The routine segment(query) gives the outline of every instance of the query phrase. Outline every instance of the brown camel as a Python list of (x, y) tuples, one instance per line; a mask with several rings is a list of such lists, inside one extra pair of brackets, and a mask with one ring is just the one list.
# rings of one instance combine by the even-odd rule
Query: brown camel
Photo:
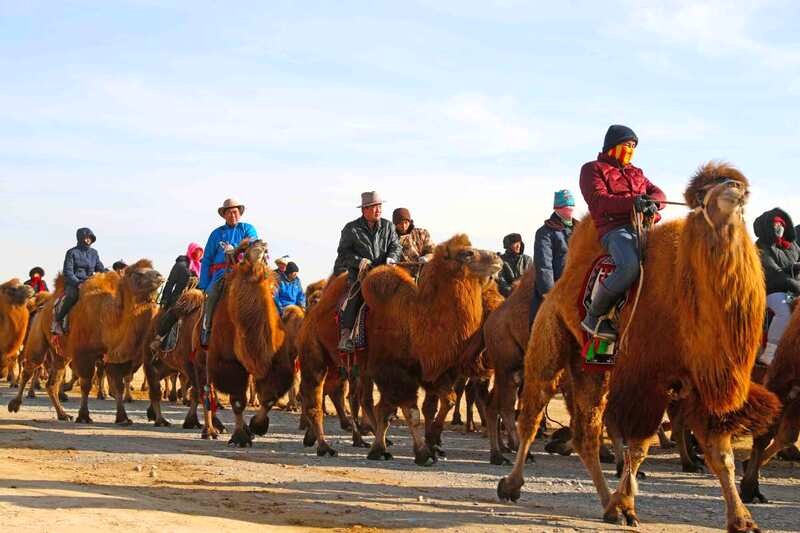
[(761, 493), (758, 480), (761, 468), (777, 454), (797, 441), (800, 430), (800, 306), (796, 306), (790, 322), (779, 343), (775, 357), (767, 372), (766, 381), (766, 388), (776, 394), (783, 404), (781, 413), (773, 425), (765, 431), (755, 434), (750, 458), (745, 463), (745, 470), (741, 485), (741, 493), (744, 501), (767, 503), (766, 497)]
[[(377, 267), (364, 278), (362, 291), (370, 312), (367, 329), (368, 347), (368, 372), (380, 391), (380, 400), (374, 411), (376, 426), (374, 443), (368, 455), (370, 459), (390, 459), (391, 455), (385, 450), (389, 417), (400, 407), (409, 426), (414, 443), (415, 463), (426, 465), (436, 461), (444, 418), (453, 406), (455, 397), (453, 386), (464, 364), (461, 359), (466, 343), (479, 329), (483, 320), (483, 293), (487, 280), (501, 269), (502, 262), (495, 253), (473, 248), (466, 235), (457, 235), (436, 247), (433, 259), (423, 268), (417, 286), (406, 272), (395, 267)], [(423, 425), (417, 405), (419, 386), (439, 400), (440, 409), (436, 418), (435, 404), (426, 413), (426, 431), (422, 430)]]
[[(206, 356), (209, 384), (229, 395), (235, 419), (235, 428), (229, 443), (242, 447), (252, 446), (253, 434), (266, 435), (269, 425), (268, 413), (278, 399), (286, 393), (291, 385), (294, 367), (294, 344), (273, 300), (277, 279), (264, 261), (267, 245), (262, 241), (242, 242), (239, 248), (245, 257), (226, 274), (224, 291), (214, 312), (214, 326)], [(249, 374), (253, 376), (260, 403), (259, 409), (246, 426), (244, 419)], [(203, 435), (216, 438), (217, 432), (211, 419), (212, 413), (206, 408), (206, 425)], [(303, 317), (301, 308), (294, 308), (291, 312)]]
[(20, 283), (18, 279), (12, 279), (0, 285), (0, 369), (8, 369), (11, 373), (16, 364), (19, 352), (24, 340), (28, 326), (30, 312), (28, 304), (29, 300), (33, 294), (33, 288)]
[[(751, 531), (757, 527), (736, 493), (731, 435), (745, 427), (758, 430), (768, 424), (779, 407), (776, 397), (749, 380), (760, 340), (765, 304), (763, 277), (757, 253), (744, 224), (743, 208), (748, 196), (748, 181), (738, 170), (724, 163), (708, 163), (697, 170), (684, 195), (692, 211), (683, 219), (658, 225), (649, 233), (639, 303), (625, 306), (620, 321), (622, 336), (617, 364), (612, 372), (593, 373), (582, 370), (581, 346), (584, 341), (577, 304), (589, 267), (602, 252), (594, 225), (588, 218), (581, 221), (571, 239), (566, 271), (540, 307), (526, 351), (522, 409), (518, 421), (520, 445), (512, 473), (500, 481), (497, 491), (500, 499), (519, 499), (526, 457), (540, 419), (542, 408), (555, 391), (563, 374), (569, 379), (573, 395), (571, 421), (575, 446), (596, 485), (606, 521), (638, 524), (634, 503), (637, 473), (670, 399), (679, 401), (705, 453), (706, 462), (720, 480), (727, 509), (727, 523), (730, 531)], [(597, 455), (608, 390), (608, 417), (627, 444), (624, 473), (616, 493), (610, 494)]]

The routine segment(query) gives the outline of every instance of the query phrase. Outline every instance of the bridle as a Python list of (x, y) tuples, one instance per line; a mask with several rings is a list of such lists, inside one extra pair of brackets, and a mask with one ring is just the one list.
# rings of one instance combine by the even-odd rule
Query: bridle
[[(708, 206), (710, 197), (715, 191), (721, 187), (728, 187), (734, 184), (739, 188), (746, 189), (745, 184), (741, 181), (725, 177), (722, 177), (715, 180), (709, 185), (697, 192), (697, 198), (700, 203), (694, 210), (696, 212), (701, 212), (709, 226), (713, 228), (715, 227), (708, 213)], [(739, 199), (737, 208), (740, 219), (744, 219), (743, 207), (744, 203), (744, 196)]]

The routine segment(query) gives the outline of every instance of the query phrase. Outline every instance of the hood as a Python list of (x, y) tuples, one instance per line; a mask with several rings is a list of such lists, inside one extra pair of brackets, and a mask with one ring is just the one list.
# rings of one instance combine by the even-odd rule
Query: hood
[(765, 244), (770, 245), (774, 242), (773, 221), (774, 217), (779, 217), (783, 219), (786, 224), (783, 238), (790, 242), (796, 242), (796, 231), (791, 218), (787, 212), (781, 209), (776, 207), (759, 215), (754, 221), (753, 226), (755, 234), (758, 240)]
[(185, 263), (187, 265), (189, 264), (189, 260), (188, 256), (184, 255), (180, 255), (176, 257), (176, 263), (181, 262), (181, 263)]
[(79, 228), (76, 232), (76, 239), (79, 246), (83, 245), (83, 241), (87, 236), (91, 238), (92, 245), (96, 241), (96, 237), (92, 230), (86, 227), (82, 227), (84, 228)]
[(521, 243), (520, 255), (524, 254), (525, 249), (525, 245), (520, 234), (518, 233), (513, 233), (506, 235), (503, 239), (503, 245), (504, 251), (508, 251), (511, 244), (517, 241)]
[(196, 243), (193, 242), (188, 245), (187, 252), (186, 256), (190, 258), (191, 258), (194, 251), (198, 249), (203, 250), (202, 246)]

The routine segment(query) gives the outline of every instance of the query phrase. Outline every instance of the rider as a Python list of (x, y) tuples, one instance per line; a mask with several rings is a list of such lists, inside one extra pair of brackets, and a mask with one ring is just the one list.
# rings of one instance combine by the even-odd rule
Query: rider
[(306, 303), (306, 299), (301, 282), (298, 276), (299, 269), (295, 262), (289, 261), (284, 271), (278, 273), (279, 282), (274, 299), (280, 314), (282, 315), (285, 308), (291, 305), (295, 305), (305, 309)]
[(79, 228), (76, 233), (77, 245), (66, 252), (62, 271), (65, 283), (64, 294), (60, 307), (54, 317), (51, 327), (51, 332), (55, 335), (64, 335), (63, 321), (71, 309), (78, 302), (80, 285), (95, 273), (106, 271), (97, 251), (91, 247), (96, 240), (96, 235), (88, 228)]
[(402, 248), (402, 252), (399, 261), (411, 263), (424, 263), (428, 262), (432, 259), (435, 246), (428, 231), (424, 229), (416, 227), (407, 208), (398, 208), (393, 211), (392, 220)]
[(172, 308), (186, 289), (196, 285), (200, 270), (200, 263), (203, 257), (203, 248), (195, 243), (189, 243), (186, 255), (178, 256), (161, 293), (160, 304), (163, 312), (157, 326), (156, 337), (152, 344), (154, 349), (163, 344), (166, 337), (169, 333), (178, 318)]
[(630, 164), (638, 138), (631, 128), (621, 125), (611, 125), (606, 133), (603, 148), (596, 160), (583, 165), (580, 175), (580, 188), (600, 237), (600, 242), (613, 259), (617, 269), (605, 280), (600, 283), (586, 316), (581, 324), (584, 330), (597, 337), (612, 341), (616, 340), (617, 332), (615, 325), (603, 318), (638, 277), (640, 268), (638, 236), (631, 223), (631, 212), (635, 211), (649, 217), (656, 217), (663, 204), (657, 203), (666, 199), (663, 191), (648, 180), (641, 169)]
[(341, 233), (334, 270), (335, 275), (346, 271), (348, 275), (348, 299), (341, 317), (339, 350), (351, 353), (355, 348), (351, 337), (358, 313), (363, 303), (363, 298), (360, 288), (360, 273), (370, 268), (383, 264), (393, 264), (397, 262), (402, 251), (394, 226), (390, 221), (381, 218), (383, 201), (376, 191), (361, 193), (361, 217), (346, 224)]
[(512, 291), (521, 276), (531, 267), (533, 260), (530, 256), (524, 254), (525, 247), (520, 233), (512, 233), (507, 235), (503, 239), (503, 246), (505, 250), (500, 256), (503, 261), (503, 265), (501, 271), (499, 272), (497, 282), (499, 291), (503, 296), (508, 297)]
[(45, 273), (42, 267), (36, 266), (29, 271), (29, 279), (24, 282), (24, 284), (30, 286), (34, 290), (34, 294), (41, 292), (48, 292), (49, 290), (45, 280), (44, 279)]
[(572, 217), (575, 204), (574, 198), (571, 192), (567, 189), (556, 191), (554, 195), (553, 213), (536, 232), (534, 242), (534, 257), (535, 279), (534, 293), (529, 314), (529, 321), (532, 325), (545, 294), (550, 291), (563, 272), (565, 264), (569, 240), (575, 223)]
[(771, 364), (779, 341), (789, 322), (792, 311), (789, 303), (800, 294), (800, 282), (797, 278), (800, 274), (800, 248), (797, 243), (795, 229), (788, 213), (778, 207), (759, 215), (754, 222), (754, 231), (757, 238), (756, 242), (765, 276), (767, 296), (767, 306), (774, 314), (767, 333), (767, 343), (757, 362), (767, 365)]
[(244, 238), (254, 240), (258, 238), (256, 230), (252, 225), (238, 221), (244, 212), (245, 208), (241, 203), (229, 198), (224, 201), (222, 206), (217, 209), (218, 214), (225, 219), (225, 224), (213, 230), (209, 237), (201, 263), (201, 268), (198, 287), (206, 293), (200, 337), (200, 343), (202, 347), (207, 348), (211, 332), (213, 313), (222, 291), (222, 285), (221, 281), (227, 268), (226, 253), (232, 253)]

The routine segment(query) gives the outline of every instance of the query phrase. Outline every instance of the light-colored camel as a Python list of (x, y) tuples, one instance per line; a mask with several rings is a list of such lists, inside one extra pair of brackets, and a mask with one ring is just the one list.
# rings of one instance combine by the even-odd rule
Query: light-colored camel
[(18, 279), (12, 279), (0, 285), (0, 368), (12, 372), (17, 361), (18, 354), (23, 343), (28, 326), (30, 312), (28, 304), (29, 300), (33, 294), (33, 288), (20, 283)]
[[(687, 423), (702, 445), (708, 465), (720, 481), (727, 508), (727, 525), (730, 531), (748, 531), (757, 528), (735, 489), (731, 434), (744, 428), (760, 429), (779, 407), (776, 397), (749, 381), (759, 343), (765, 306), (762, 271), (756, 250), (743, 221), (743, 209), (748, 197), (748, 181), (738, 170), (721, 162), (703, 165), (691, 180), (684, 196), (692, 211), (683, 219), (657, 225), (648, 236), (639, 306), (627, 304), (620, 320), (622, 336), (618, 361), (611, 374), (586, 373), (582, 368), (581, 346), (584, 340), (577, 303), (590, 265), (603, 253), (593, 223), (587, 218), (580, 223), (572, 237), (565, 272), (548, 295), (538, 313), (526, 351), (522, 409), (518, 421), (520, 445), (513, 471), (497, 485), (500, 499), (519, 499), (526, 457), (540, 419), (543, 406), (555, 392), (562, 375), (569, 379), (573, 396), (571, 418), (573, 442), (597, 489), (606, 521), (638, 524), (634, 503), (636, 475), (670, 400), (678, 401), (687, 413)], [(609, 410), (608, 416), (627, 443), (623, 476), (616, 492), (611, 495), (597, 457), (607, 393)]]

